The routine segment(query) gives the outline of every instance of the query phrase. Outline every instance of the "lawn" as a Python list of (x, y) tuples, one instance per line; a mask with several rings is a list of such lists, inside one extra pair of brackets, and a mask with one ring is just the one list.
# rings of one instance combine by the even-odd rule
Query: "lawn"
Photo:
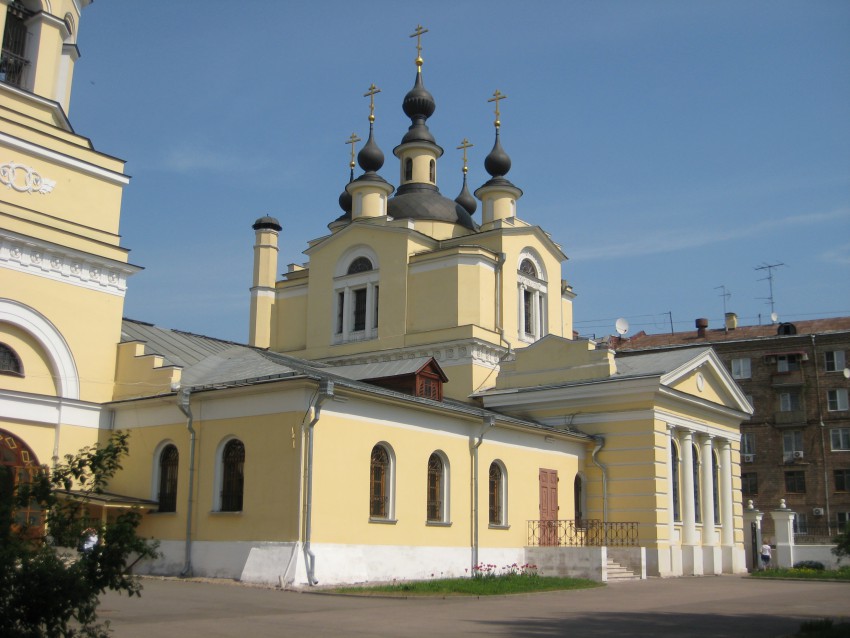
[(515, 575), (502, 575), (467, 578), (438, 578), (422, 581), (399, 581), (380, 585), (336, 588), (331, 591), (338, 593), (370, 595), (369, 594), (411, 596), (434, 596), (457, 595), (480, 596), (513, 594), (560, 590), (584, 589), (602, 586), (602, 583), (585, 579)]
[(762, 571), (753, 572), (750, 577), (757, 578), (777, 578), (800, 579), (850, 581), (850, 566), (844, 566), (837, 570), (821, 570), (806, 568), (785, 568), (769, 569)]

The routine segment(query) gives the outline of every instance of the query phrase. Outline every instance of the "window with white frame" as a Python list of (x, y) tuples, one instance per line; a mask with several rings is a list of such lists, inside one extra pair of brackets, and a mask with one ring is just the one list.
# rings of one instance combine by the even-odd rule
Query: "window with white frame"
[(850, 523), (850, 512), (836, 512), (836, 520), (838, 528), (838, 533), (845, 533), (848, 529), (848, 523)]
[(787, 372), (801, 369), (800, 368), (800, 355), (796, 354), (777, 355), (777, 372)]
[(845, 351), (826, 351), (824, 354), (824, 367), (825, 371), (830, 372), (842, 371), (846, 366)]
[(802, 513), (797, 512), (794, 519), (793, 528), (794, 533), (804, 535), (808, 534), (808, 524), (807, 515)]
[(800, 391), (795, 390), (793, 391), (787, 391), (779, 394), (779, 399), (780, 411), (787, 412), (798, 411), (802, 409), (802, 403)]
[(546, 310), (547, 290), (546, 276), (540, 260), (528, 251), (524, 251), (521, 255), (517, 274), (518, 288), (518, 313), (519, 339), (528, 342), (536, 341), (547, 334)]
[(751, 358), (737, 358), (731, 360), (732, 375), (734, 379), (747, 379), (751, 378)]
[(377, 521), (393, 521), (394, 513), (394, 454), (387, 444), (378, 444), (373, 447), (370, 458), (370, 504), (369, 508), (370, 520)]
[(848, 411), (848, 390), (844, 388), (828, 390), (827, 393), (827, 407), (828, 411)]
[(803, 451), (803, 434), (802, 430), (791, 430), (783, 432), (783, 455), (786, 462), (799, 458)]
[(830, 430), (831, 442), (831, 449), (834, 451), (850, 451), (850, 428), (834, 428)]
[(339, 343), (377, 338), (379, 294), (377, 258), (371, 250), (362, 247), (347, 255), (338, 263), (334, 281), (334, 342)]
[(751, 432), (746, 432), (741, 434), (741, 454), (755, 454), (755, 433)]

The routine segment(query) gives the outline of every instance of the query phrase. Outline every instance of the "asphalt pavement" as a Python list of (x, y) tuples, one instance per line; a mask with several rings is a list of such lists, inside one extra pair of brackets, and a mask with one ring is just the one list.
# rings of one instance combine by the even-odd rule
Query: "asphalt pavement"
[(492, 597), (402, 598), (346, 596), (310, 592), (286, 591), (246, 586), (228, 581), (207, 582), (144, 578), (142, 598), (129, 598), (110, 593), (103, 598), (99, 614), (102, 620), (109, 620), (116, 638), (276, 637), (301, 636), (321, 637), (334, 636), (374, 637), (465, 636), (530, 637), (576, 636), (776, 637), (793, 635), (804, 620), (850, 617), (850, 583), (759, 580), (738, 576), (710, 576), (625, 582), (594, 589)]

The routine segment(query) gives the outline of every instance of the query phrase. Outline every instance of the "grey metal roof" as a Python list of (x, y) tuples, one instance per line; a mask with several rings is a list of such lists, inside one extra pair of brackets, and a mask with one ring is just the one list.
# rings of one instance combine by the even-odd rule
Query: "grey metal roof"
[(238, 344), (191, 333), (157, 327), (152, 324), (131, 320), (125, 318), (122, 323), (122, 342), (138, 341), (146, 344), (148, 354), (156, 354), (162, 356), (166, 361), (166, 365), (174, 365), (186, 368), (195, 364), (214, 354), (220, 353)]
[(627, 357), (619, 357), (615, 358), (617, 369), (616, 377), (646, 376), (663, 375), (679, 368), (711, 348), (704, 347), (698, 349), (680, 350), (661, 352), (654, 352), (646, 354), (638, 354)]
[(409, 359), (361, 364), (333, 366), (328, 367), (326, 371), (351, 379), (361, 380), (366, 379), (376, 379), (394, 376), (413, 374), (420, 370), (424, 365), (430, 361), (431, 357), (426, 356)]

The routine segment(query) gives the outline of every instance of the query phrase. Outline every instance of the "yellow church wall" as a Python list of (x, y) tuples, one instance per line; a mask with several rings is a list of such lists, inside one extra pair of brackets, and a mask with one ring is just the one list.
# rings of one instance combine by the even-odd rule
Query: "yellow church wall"
[[(728, 392), (714, 375), (708, 374), (702, 374), (699, 370), (694, 370), (686, 376), (678, 380), (669, 387), (679, 391), (684, 392), (721, 405), (728, 403)], [(698, 383), (698, 377), (702, 377), (702, 390), (700, 390)]]
[(45, 143), (56, 144), (57, 140), (88, 150), (92, 149), (91, 140), (61, 127), (62, 122), (56, 117), (59, 110), (55, 105), (39, 100), (27, 98), (21, 98), (18, 94), (0, 87), (0, 117), (9, 132), (17, 137), (26, 135), (31, 141), (35, 135), (46, 134), (55, 139)]
[(271, 335), (270, 349), (274, 351), (289, 352), (305, 350), (306, 346), (308, 301), (308, 287), (306, 283), (299, 280), (296, 285), (292, 285), (287, 282), (278, 283), (276, 287), (274, 306), (272, 310)]
[(153, 395), (171, 392), (174, 385), (180, 382), (181, 372), (179, 368), (172, 366), (165, 366), (162, 357), (146, 354), (146, 348), (143, 343), (131, 342), (118, 344), (113, 400)]
[[(421, 333), (451, 327), (459, 322), (459, 306), (463, 303), (459, 295), (459, 279), (453, 266), (448, 265), (438, 270), (430, 270), (411, 275), (408, 291), (409, 307), (407, 325), (407, 333)], [(477, 286), (469, 291), (470, 299), (474, 299)]]
[(16, 391), (53, 396), (57, 395), (57, 389), (51, 369), (48, 356), (39, 342), (32, 335), (16, 326), (0, 321), (0, 342), (10, 347), (20, 358), (23, 370), (24, 376), (0, 375), (0, 388)]

